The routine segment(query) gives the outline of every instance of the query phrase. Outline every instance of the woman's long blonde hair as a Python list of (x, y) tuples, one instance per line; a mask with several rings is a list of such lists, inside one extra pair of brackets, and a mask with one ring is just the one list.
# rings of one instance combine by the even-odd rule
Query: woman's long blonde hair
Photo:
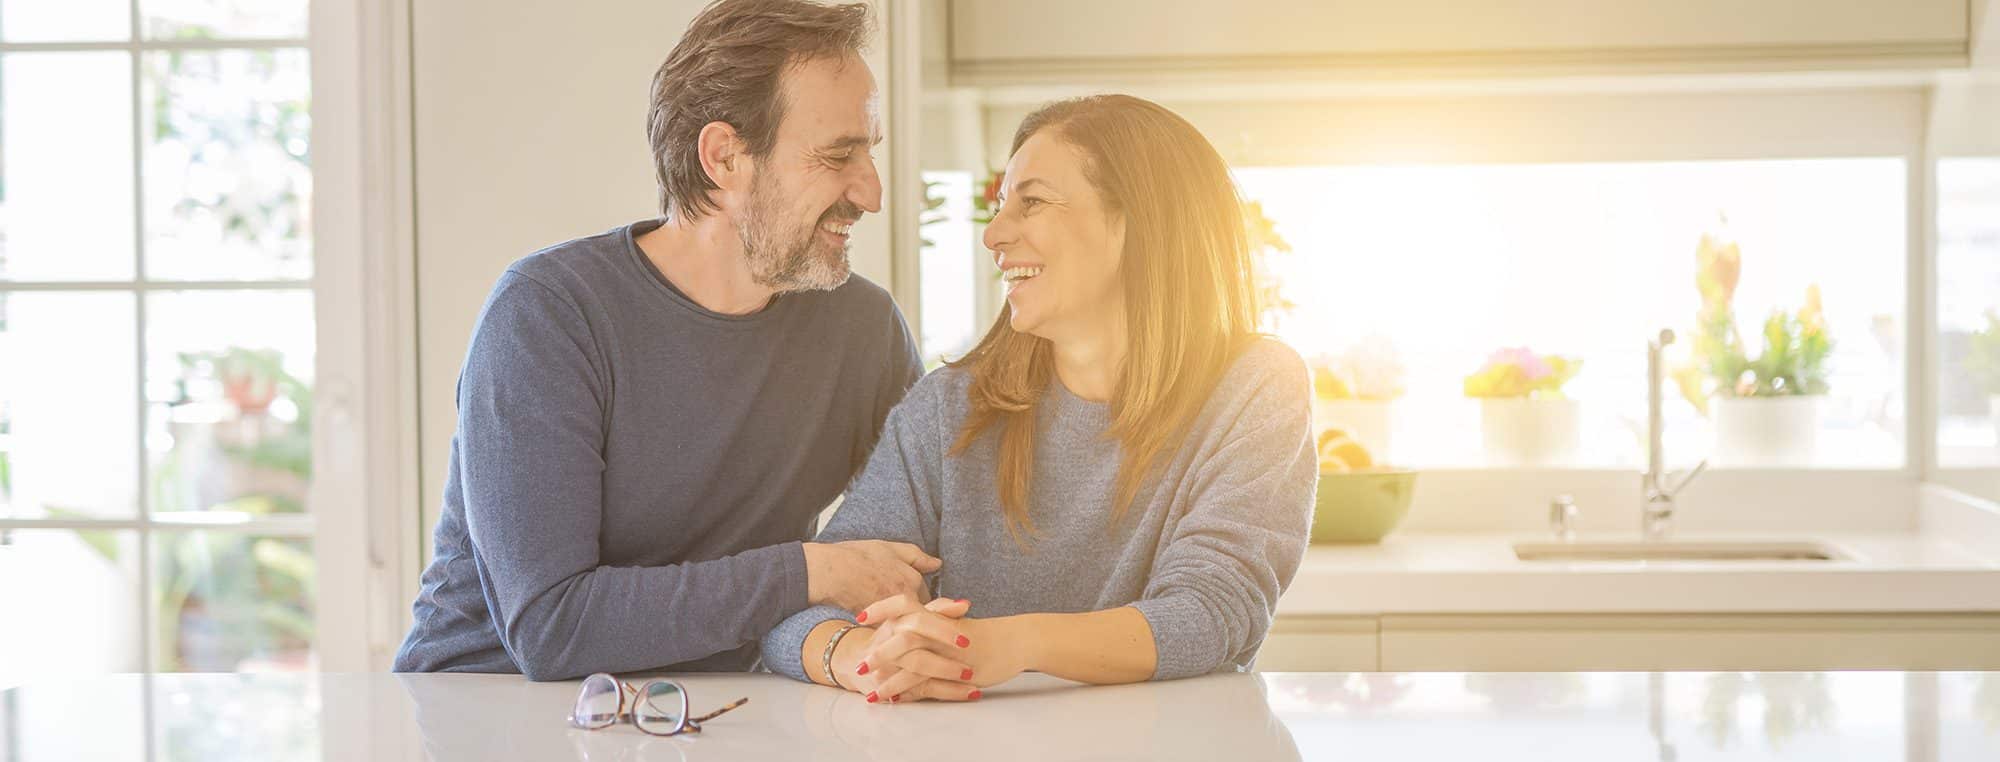
[[(1125, 95), (1100, 95), (1055, 102), (1027, 116), (1014, 135), (1011, 154), (1037, 133), (1049, 131), (1085, 156), (1084, 174), (1102, 198), (1106, 214), (1123, 215), (1125, 235), (1120, 270), (1129, 340), (1111, 400), (1110, 436), (1118, 441), (1122, 451), (1111, 520), (1121, 519), (1157, 459), (1177, 445), (1237, 352), (1257, 333), (1254, 276), (1239, 199), (1225, 163), (1206, 139), (1187, 121), (1155, 103)], [(968, 371), (970, 412), (950, 452), (958, 456), (989, 429), (999, 429), (997, 486), (1009, 530), (1019, 543), (1037, 533), (1028, 506), (1039, 400), (1055, 376), (1051, 342), (1011, 329), (1011, 309), (1005, 308), (977, 346), (948, 366)]]

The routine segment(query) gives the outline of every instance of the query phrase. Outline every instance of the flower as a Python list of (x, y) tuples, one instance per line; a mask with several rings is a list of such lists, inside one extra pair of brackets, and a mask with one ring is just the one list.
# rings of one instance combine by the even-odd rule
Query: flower
[(1736, 242), (1711, 234), (1703, 233), (1697, 247), (1697, 263), (1696, 284), (1705, 308), (1714, 307), (1725, 308), (1733, 299), (1733, 295), (1740, 279), (1741, 265), (1740, 249)]
[(1464, 395), (1476, 398), (1562, 398), (1561, 388), (1580, 371), (1581, 361), (1574, 358), (1554, 355), (1540, 356), (1525, 347), (1504, 348), (1493, 353), (1479, 370), (1464, 380)]
[(1816, 284), (1806, 287), (1804, 303), (1796, 312), (1774, 311), (1761, 325), (1762, 353), (1752, 358), (1740, 333), (1731, 302), (1741, 270), (1740, 249), (1723, 235), (1704, 233), (1697, 247), (1696, 283), (1702, 302), (1697, 312), (1691, 364), (1708, 377), (1706, 385), (1693, 377), (1676, 376), (1683, 396), (1698, 410), (1706, 412), (1710, 393), (1736, 397), (1759, 397), (1826, 394), (1829, 384), (1827, 362), (1833, 345), (1826, 323), (1821, 293)]
[(1797, 316), (1801, 326), (1803, 336), (1816, 336), (1824, 333), (1824, 322), (1820, 291), (1816, 283), (1807, 287), (1804, 306), (1800, 309)]
[(1536, 356), (1528, 347), (1514, 347), (1500, 350), (1492, 354), (1487, 361), (1487, 367), (1510, 365), (1517, 367), (1525, 380), (1533, 382), (1546, 377), (1552, 372), (1550, 365), (1543, 358)]

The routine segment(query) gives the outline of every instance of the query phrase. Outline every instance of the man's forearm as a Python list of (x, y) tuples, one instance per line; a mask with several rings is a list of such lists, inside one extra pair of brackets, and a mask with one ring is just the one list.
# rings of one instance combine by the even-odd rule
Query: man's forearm
[(1128, 606), (1093, 612), (1064, 614), (1045, 613), (1020, 615), (993, 620), (1001, 625), (1001, 636), (1016, 639), (1025, 650), (1029, 669), (1074, 681), (1097, 684), (1133, 683), (1150, 679), (1154, 673), (1157, 657), (1151, 626), (1137, 609)]
[(617, 672), (654, 668), (700, 659), (740, 646), (776, 624), (770, 617), (804, 603), (804, 576), (794, 548), (772, 546), (709, 561), (652, 567), (603, 567), (575, 574), (546, 587), (532, 584), (533, 568), (522, 562), (493, 570), (501, 591), (502, 641), (524, 675), (535, 680), (570, 679), (598, 671)]

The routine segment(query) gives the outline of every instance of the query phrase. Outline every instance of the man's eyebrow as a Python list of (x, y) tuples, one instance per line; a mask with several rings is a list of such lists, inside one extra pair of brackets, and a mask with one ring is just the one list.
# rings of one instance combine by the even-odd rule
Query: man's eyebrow
[(836, 139), (818, 148), (822, 152), (833, 152), (846, 149), (861, 148), (866, 149), (882, 142), (882, 136), (847, 135)]

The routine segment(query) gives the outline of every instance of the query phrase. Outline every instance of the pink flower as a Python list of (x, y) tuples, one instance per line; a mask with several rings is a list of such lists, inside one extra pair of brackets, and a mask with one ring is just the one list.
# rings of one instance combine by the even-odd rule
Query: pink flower
[(1528, 347), (1503, 348), (1490, 356), (1487, 362), (1489, 367), (1510, 365), (1519, 369), (1525, 381), (1532, 382), (1539, 380), (1551, 374), (1554, 370), (1544, 359), (1536, 355)]

